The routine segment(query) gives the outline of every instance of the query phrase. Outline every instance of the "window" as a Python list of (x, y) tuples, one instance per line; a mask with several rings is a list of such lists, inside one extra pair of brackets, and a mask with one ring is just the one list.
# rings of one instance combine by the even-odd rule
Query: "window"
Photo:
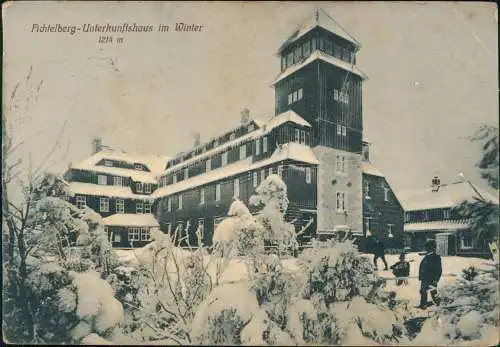
[(217, 140), (214, 140), (214, 148), (218, 146), (219, 146), (219, 139), (215, 139)]
[(115, 176), (113, 179), (113, 185), (118, 186), (122, 186), (123, 184), (123, 182), (122, 177), (118, 176)]
[(143, 184), (141, 182), (137, 182), (136, 185), (136, 190), (138, 193), (142, 193), (143, 191)]
[(337, 211), (342, 212), (346, 211), (346, 194), (343, 192), (337, 192), (336, 197), (336, 207)]
[(200, 190), (200, 204), (204, 204), (205, 202), (205, 190), (206, 189), (202, 188)]
[(347, 131), (346, 130), (346, 126), (342, 126), (342, 135), (345, 136), (346, 136)]
[(266, 153), (268, 149), (268, 140), (267, 136), (265, 137), (263, 137), (263, 153)]
[(311, 169), (310, 167), (306, 167), (305, 171), (305, 175), (306, 183), (311, 183)]
[(298, 100), (298, 91), (294, 91), (293, 94), (293, 100), (294, 102)]
[(285, 70), (287, 66), (286, 65), (286, 57), (282, 57), (281, 60), (281, 69), (283, 72), (284, 68)]
[(383, 188), (384, 190), (384, 201), (388, 202), (389, 200), (389, 188), (384, 186)]
[(243, 146), (240, 146), (239, 152), (240, 160), (242, 160), (246, 158), (246, 145), (241, 145)]
[(337, 89), (334, 89), (334, 100), (337, 101), (339, 100), (339, 93)]
[(279, 165), (277, 171), (278, 174), (281, 178), (283, 175), (283, 165)]
[(100, 212), (109, 212), (109, 198), (100, 197)]
[(182, 207), (183, 203), (183, 196), (184, 195), (180, 194), (178, 196), (178, 208), (179, 210), (182, 209), (183, 205)]
[(346, 48), (342, 48), (342, 60), (349, 61), (349, 52)]
[(105, 160), (104, 163), (105, 166), (111, 167), (113, 166), (113, 162), (109, 160)]
[(332, 42), (329, 40), (324, 40), (325, 49), (326, 53), (329, 53), (327, 54), (332, 55)]
[(294, 54), (294, 61), (296, 62), (300, 61), (300, 60), (302, 57), (302, 47), (299, 47), (295, 49)]
[(186, 168), (184, 170), (184, 179), (188, 179), (189, 175), (189, 170), (190, 169)]
[(142, 172), (143, 168), (142, 165), (137, 163), (135, 165), (134, 163), (134, 168), (137, 170), (141, 170)]
[(300, 140), (300, 130), (298, 129), (294, 129), (294, 142), (299, 142)]
[(248, 132), (251, 132), (255, 130), (254, 124), (249, 124), (248, 127)]
[(170, 196), (167, 200), (167, 211), (170, 212), (171, 212), (172, 208), (171, 199)]
[(101, 185), (107, 185), (107, 176), (105, 175), (98, 175), (98, 184)]
[(141, 201), (137, 201), (136, 204), (136, 213), (138, 214), (142, 214), (143, 212), (143, 202)]
[(261, 176), (260, 180), (261, 178), (261, 184), (265, 179), (265, 170), (261, 170), (260, 176)]
[(273, 173), (273, 169), (271, 166), (268, 170), (268, 175), (272, 175)]
[(365, 197), (366, 199), (370, 199), (369, 192), (370, 194), (369, 187), (370, 187), (369, 182), (365, 182)]
[(167, 228), (167, 232), (170, 233), (171, 233), (172, 229), (172, 224), (168, 223), (166, 226)]
[(121, 235), (117, 233), (115, 234), (114, 235), (113, 241), (117, 243), (120, 243), (121, 241)]
[(142, 228), (141, 231), (141, 241), (149, 241), (150, 239), (150, 230), (146, 228)]
[(221, 166), (226, 166), (227, 164), (228, 153), (227, 152), (223, 152), (225, 153), (222, 153), (222, 161)]
[(410, 213), (406, 212), (404, 215), (405, 220), (404, 218), (405, 223), (406, 222), (409, 222), (410, 220)]
[(150, 183), (145, 183), (144, 186), (144, 192), (147, 193), (151, 193), (151, 188), (152, 188)]
[(303, 46), (303, 51), (304, 57), (306, 57), (310, 55), (311, 49), (311, 42), (310, 41), (306, 42)]
[(292, 52), (288, 54), (287, 57), (287, 65), (289, 66), (293, 65), (293, 52)]
[(305, 144), (306, 141), (305, 140), (306, 136), (304, 135), (306, 135), (305, 130), (301, 130), (300, 133), (300, 142), (301, 144)]
[(172, 177), (173, 183), (174, 185), (177, 181), (177, 174), (173, 174), (173, 179)]
[(240, 193), (239, 190), (240, 186), (239, 181), (240, 180), (236, 178), (234, 181), (234, 197), (238, 198)]
[(462, 236), (461, 241), (461, 248), (464, 249), (471, 249), (473, 248), (473, 244), (472, 239), (470, 236), (466, 235), (467, 236)]
[(366, 217), (365, 220), (365, 229), (367, 234), (369, 233), (370, 229), (370, 219), (371, 219), (370, 217)]
[(293, 94), (291, 93), (292, 94), (288, 94), (288, 105), (289, 105), (293, 103)]
[(444, 209), (443, 212), (443, 218), (446, 219), (450, 219), (450, 210), (448, 209)]
[(218, 201), (222, 200), (221, 199), (221, 186), (220, 184), (216, 184), (215, 200)]
[(151, 202), (149, 201), (144, 201), (144, 213), (151, 213)]
[(206, 172), (209, 172), (211, 169), (211, 159), (207, 159), (205, 163)]
[(341, 135), (342, 133), (342, 126), (339, 124), (337, 124), (337, 135)]
[(395, 225), (391, 224), (388, 224), (387, 227), (387, 233), (388, 237), (393, 237), (393, 226)]
[(301, 89), (298, 89), (298, 100), (301, 100), (303, 97), (303, 88), (299, 88)]
[(340, 58), (341, 56), (341, 47), (338, 45), (334, 43), (333, 46), (333, 53), (335, 57)]
[(257, 172), (254, 172), (253, 175), (253, 187), (257, 187), (258, 183), (258, 176)]
[(78, 208), (83, 209), (86, 205), (86, 197), (84, 196), (76, 196), (76, 205)]
[(260, 154), (260, 139), (256, 139), (255, 141), (255, 145), (256, 149), (255, 150), (255, 154), (258, 155)]
[(138, 228), (128, 228), (128, 240), (131, 241), (139, 241), (140, 239), (140, 229)]
[(124, 200), (122, 199), (117, 199), (115, 203), (116, 213), (124, 213)]
[(235, 139), (236, 136), (235, 133), (231, 133), (230, 136), (229, 140), (231, 141)]
[(426, 211), (424, 213), (424, 220), (427, 221), (429, 220), (429, 213), (430, 212)]

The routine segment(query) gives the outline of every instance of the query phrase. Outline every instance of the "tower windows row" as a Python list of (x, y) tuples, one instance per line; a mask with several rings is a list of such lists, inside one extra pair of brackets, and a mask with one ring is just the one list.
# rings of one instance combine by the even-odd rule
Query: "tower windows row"
[(291, 93), (288, 94), (288, 103), (289, 105), (293, 103), (302, 99), (303, 97), (303, 89), (301, 88), (297, 90), (296, 90)]

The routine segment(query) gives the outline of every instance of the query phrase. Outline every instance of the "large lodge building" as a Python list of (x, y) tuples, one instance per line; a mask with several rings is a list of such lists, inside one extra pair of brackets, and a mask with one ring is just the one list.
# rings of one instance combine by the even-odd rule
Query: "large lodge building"
[[(95, 153), (83, 162), (70, 168), (66, 175), (74, 194), (73, 203), (80, 206), (87, 205), (102, 214), (114, 245), (118, 247), (136, 247), (149, 241), (149, 228), (159, 226), (165, 232), (179, 232), (190, 235), (193, 242), (196, 231), (202, 231), (204, 244), (210, 245), (215, 227), (224, 219), (234, 198), (238, 198), (246, 204), (260, 183), (271, 174), (280, 175), (287, 186), (290, 203), (286, 215), (287, 220), (293, 222), (297, 229), (304, 229), (304, 241), (312, 237), (328, 236), (346, 227), (360, 235), (366, 234), (373, 224), (377, 226), (375, 233), (384, 236), (402, 234), (403, 214), (400, 205), (384, 178), (366, 159), (367, 143), (363, 144), (362, 82), (368, 78), (356, 65), (356, 54), (361, 45), (322, 10), (316, 10), (279, 49), (278, 54), (281, 61), (281, 70), (273, 83), (275, 91), (275, 116), (268, 120), (250, 119), (248, 111), (243, 112), (241, 125), (206, 143), (198, 143), (194, 148), (168, 159), (154, 156), (143, 157), (96, 148)], [(383, 189), (377, 204), (394, 212), (391, 216), (395, 221), (377, 220), (375, 215), (368, 216), (368, 224), (363, 211), (372, 184), (372, 193)]]

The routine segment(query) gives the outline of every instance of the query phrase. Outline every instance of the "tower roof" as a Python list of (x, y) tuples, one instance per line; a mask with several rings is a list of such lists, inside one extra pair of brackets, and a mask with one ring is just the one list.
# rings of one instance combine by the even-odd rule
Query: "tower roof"
[(358, 49), (361, 48), (361, 44), (349, 34), (330, 16), (322, 9), (318, 8), (313, 11), (312, 15), (308, 16), (298, 27), (294, 32), (281, 46), (278, 51), (278, 55), (287, 47), (301, 37), (310, 31), (317, 27), (321, 27), (327, 30), (340, 37), (341, 37), (355, 45)]

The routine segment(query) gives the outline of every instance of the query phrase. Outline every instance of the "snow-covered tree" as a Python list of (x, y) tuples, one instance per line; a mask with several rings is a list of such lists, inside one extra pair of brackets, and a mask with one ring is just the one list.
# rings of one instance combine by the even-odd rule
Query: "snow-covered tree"
[(290, 248), (295, 249), (297, 245), (296, 235), (294, 226), (290, 223), (286, 222), (285, 215), (289, 202), (287, 195), (287, 187), (279, 175), (274, 174), (268, 176), (256, 189), (257, 194), (251, 197), (249, 202), (251, 206), (258, 210), (256, 217), (258, 222), (264, 227), (264, 240), (270, 244), (278, 247), (279, 255), (290, 250)]
[[(481, 245), (489, 244), (492, 249), (492, 243), (495, 243), (494, 247), (498, 250), (499, 246), (498, 234), (499, 222), (499, 212), (498, 203), (489, 200), (479, 196), (471, 200), (463, 202), (454, 210), (471, 221), (471, 229), (475, 238), (476, 244)], [(482, 147), (482, 155), (480, 161), (476, 164), (480, 170), (481, 176), (487, 181), (489, 186), (494, 189), (498, 189), (499, 179), (499, 157), (498, 128), (491, 126), (483, 126), (471, 137), (472, 141), (477, 141), (481, 143)]]

